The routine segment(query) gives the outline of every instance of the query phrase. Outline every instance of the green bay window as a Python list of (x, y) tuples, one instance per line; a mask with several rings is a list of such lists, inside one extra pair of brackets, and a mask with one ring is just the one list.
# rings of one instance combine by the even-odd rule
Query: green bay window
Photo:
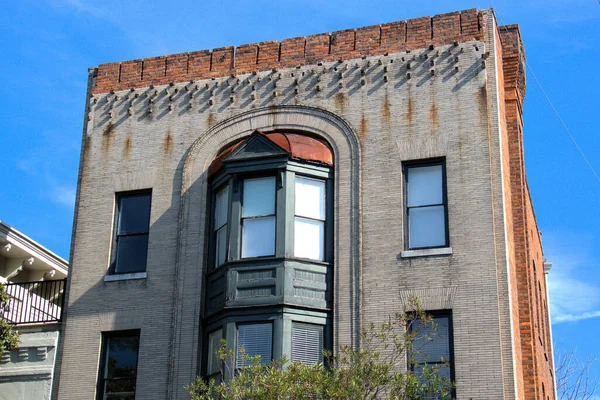
[(323, 349), (331, 348), (331, 275), (333, 263), (333, 158), (331, 150), (322, 140), (298, 133), (264, 133), (257, 132), (223, 149), (209, 168), (210, 186), (209, 250), (207, 267), (203, 372), (209, 377), (219, 372), (218, 345), (221, 336), (234, 355), (233, 364), (225, 372), (247, 366), (241, 348), (249, 356), (260, 355), (262, 362), (270, 362), (272, 358), (285, 357), (290, 360), (306, 363), (323, 362)]

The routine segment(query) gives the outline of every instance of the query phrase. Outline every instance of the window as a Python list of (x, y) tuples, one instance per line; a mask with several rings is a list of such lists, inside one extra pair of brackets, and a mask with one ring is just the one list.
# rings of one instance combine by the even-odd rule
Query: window
[(103, 334), (101, 358), (97, 398), (104, 400), (135, 400), (137, 365), (139, 342), (139, 331), (128, 332), (113, 332)]
[(294, 255), (297, 257), (318, 260), (324, 260), (325, 221), (326, 211), (325, 181), (296, 176), (295, 183), (295, 208), (294, 231)]
[(271, 362), (272, 356), (272, 323), (260, 323), (258, 324), (239, 324), (237, 330), (237, 344), (236, 367), (241, 368), (249, 365), (251, 363), (246, 359), (249, 357), (261, 356), (261, 363), (265, 364)]
[(227, 261), (227, 253), (228, 249), (227, 244), (227, 226), (229, 210), (229, 186), (226, 187), (218, 191), (215, 197), (214, 227), (215, 243), (215, 261), (217, 267)]
[(424, 163), (407, 163), (404, 168), (405, 182), (405, 189), (407, 249), (415, 249), (445, 247), (449, 246), (447, 223), (447, 207), (445, 173), (445, 165), (443, 161), (433, 161)]
[(208, 365), (207, 369), (208, 375), (212, 375), (216, 373), (220, 372), (221, 360), (220, 356), (219, 351), (221, 347), (222, 333), (222, 329), (213, 332), (209, 335), (208, 342)]
[(438, 313), (430, 313), (433, 321), (425, 323), (420, 320), (414, 320), (411, 325), (410, 329), (415, 335), (411, 350), (409, 356), (409, 368), (417, 376), (422, 377), (424, 367), (436, 368), (438, 376), (453, 380), (452, 331), (452, 324), (450, 312), (440, 312)]
[(270, 256), (275, 255), (275, 230), (276, 226), (275, 207), (275, 177), (265, 177), (253, 179), (244, 179), (243, 184), (242, 217), (242, 258), (265, 256)]
[[(250, 261), (259, 257), (296, 258), (325, 262), (330, 262), (331, 228), (327, 222), (331, 206), (331, 183), (332, 173), (331, 164), (292, 157), (295, 151), (285, 151), (263, 133), (255, 133), (243, 141), (229, 146), (213, 162), (214, 169), (211, 176), (212, 196), (212, 209), (210, 235), (210, 268), (214, 270), (229, 262)], [(320, 149), (331, 156), (330, 151), (324, 144), (316, 139), (296, 134), (286, 134), (286, 141), (304, 143), (302, 148)]]
[(142, 272), (146, 270), (146, 265), (148, 245), (148, 237), (150, 216), (151, 196), (150, 192), (139, 192), (135, 193), (123, 193), (117, 195), (117, 208), (115, 237), (112, 268), (111, 273), (116, 274)]
[(314, 364), (323, 362), (323, 326), (296, 322), (292, 322), (292, 351), (291, 362), (300, 362), (306, 364)]

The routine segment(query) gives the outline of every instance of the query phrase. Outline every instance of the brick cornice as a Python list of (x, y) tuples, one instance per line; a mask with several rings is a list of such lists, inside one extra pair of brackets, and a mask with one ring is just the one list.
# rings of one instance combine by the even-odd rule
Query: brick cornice
[(205, 79), (270, 70), (274, 68), (287, 68), (313, 64), (323, 61), (345, 60), (375, 55), (425, 48), (431, 45), (437, 46), (458, 41), (482, 40), (484, 34), (482, 13), (474, 9), (464, 11), (419, 18), (334, 32), (274, 41), (240, 45), (236, 48), (230, 46), (211, 50), (204, 50), (150, 58), (102, 64), (97, 67), (92, 93), (96, 94), (171, 83)]

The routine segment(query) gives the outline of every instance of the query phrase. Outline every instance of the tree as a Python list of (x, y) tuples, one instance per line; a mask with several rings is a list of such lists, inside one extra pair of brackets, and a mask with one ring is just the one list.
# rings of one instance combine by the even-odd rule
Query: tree
[[(19, 343), (19, 335), (17, 331), (10, 324), (0, 317), (0, 353), (1, 355), (4, 351), (11, 350), (17, 347)], [(9, 296), (6, 292), (4, 286), (0, 282), (0, 311), (3, 311), (7, 304), (9, 300)]]
[(228, 382), (219, 382), (213, 378), (207, 381), (200, 377), (191, 385), (187, 387), (191, 400), (207, 400), (211, 399), (232, 400), (252, 399), (256, 400), (287, 399), (319, 399), (326, 400), (349, 399), (370, 399), (387, 398), (412, 400), (423, 399), (451, 399), (453, 386), (451, 382), (437, 374), (438, 366), (419, 365), (423, 371), (420, 377), (406, 370), (406, 365), (416, 365), (416, 359), (423, 360), (426, 356), (412, 345), (436, 339), (437, 333), (433, 320), (423, 312), (417, 300), (411, 300), (410, 311), (405, 310), (380, 326), (371, 325), (361, 336), (361, 349), (354, 349), (342, 345), (337, 355), (325, 354), (326, 362), (312, 365), (277, 360), (267, 364), (262, 364), (259, 357), (247, 357), (250, 366), (233, 371), (234, 349), (225, 350), (224, 342), (220, 352), (222, 370), (228, 367), (234, 377)]
[(591, 375), (590, 370), (591, 366), (597, 359), (594, 355), (585, 360), (578, 359), (575, 348), (569, 352), (563, 351), (557, 351), (555, 359), (555, 366), (557, 393), (559, 400), (586, 400), (594, 398), (600, 383), (597, 376)]

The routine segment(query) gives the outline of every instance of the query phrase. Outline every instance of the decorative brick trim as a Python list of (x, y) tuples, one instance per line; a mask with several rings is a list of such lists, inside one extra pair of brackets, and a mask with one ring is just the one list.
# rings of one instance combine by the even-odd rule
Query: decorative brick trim
[(341, 59), (345, 60), (367, 56), (422, 48), (432, 45), (440, 45), (459, 41), (482, 40), (484, 33), (482, 26), (482, 14), (475, 9), (465, 11), (365, 27), (282, 40), (263, 42), (259, 44), (244, 44), (235, 48), (231, 46), (212, 50), (206, 50), (121, 62), (102, 64), (96, 69), (96, 85), (91, 89), (94, 94), (179, 82), (269, 70), (273, 68), (285, 68)]

